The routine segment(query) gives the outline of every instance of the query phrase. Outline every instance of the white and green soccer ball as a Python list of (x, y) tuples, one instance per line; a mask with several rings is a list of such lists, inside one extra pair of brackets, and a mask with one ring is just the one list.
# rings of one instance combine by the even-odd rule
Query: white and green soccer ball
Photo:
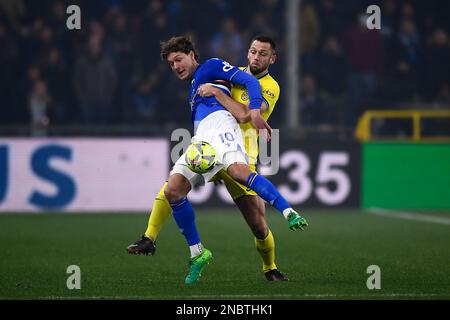
[(200, 141), (198, 142), (194, 142), (190, 145), (186, 151), (185, 158), (187, 165), (189, 169), (196, 173), (202, 174), (206, 173), (212, 169), (216, 165), (217, 161), (217, 157), (215, 149), (207, 142)]

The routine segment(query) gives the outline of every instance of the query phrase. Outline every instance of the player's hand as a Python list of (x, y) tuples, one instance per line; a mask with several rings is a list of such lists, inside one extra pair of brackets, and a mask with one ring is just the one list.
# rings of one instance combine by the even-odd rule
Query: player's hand
[(255, 129), (259, 130), (259, 134), (267, 141), (270, 141), (271, 139), (272, 128), (270, 126), (266, 121), (261, 115), (259, 109), (255, 109), (250, 111), (251, 118), (251, 122)]
[(198, 92), (198, 94), (202, 97), (206, 97), (215, 96), (218, 89), (214, 86), (211, 84), (203, 84), (199, 87)]

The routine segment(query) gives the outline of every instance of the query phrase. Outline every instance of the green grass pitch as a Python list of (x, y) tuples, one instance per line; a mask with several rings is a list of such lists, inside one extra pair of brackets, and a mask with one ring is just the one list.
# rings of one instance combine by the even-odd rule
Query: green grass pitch
[[(291, 278), (289, 282), (276, 283), (266, 281), (262, 273), (260, 258), (254, 247), (253, 237), (239, 212), (235, 210), (200, 209), (197, 213), (197, 222), (203, 244), (213, 252), (214, 260), (204, 271), (199, 283), (188, 287), (184, 285), (189, 251), (172, 218), (158, 237), (156, 256), (133, 256), (127, 254), (125, 248), (142, 234), (147, 224), (147, 214), (74, 214), (60, 213), (25, 215), (12, 214), (0, 215), (0, 299), (64, 299), (68, 298), (95, 299), (242, 299), (249, 300), (274, 299), (450, 299), (450, 225), (398, 219), (370, 214), (355, 210), (327, 211), (309, 210), (305, 213), (310, 225), (306, 231), (290, 231), (281, 216), (273, 211), (267, 211), (268, 220), (276, 242), (277, 266)], [(66, 286), (68, 265), (78, 265), (81, 270), (81, 290), (69, 290)], [(366, 285), (369, 275), (366, 268), (375, 264), (381, 268), (381, 289), (369, 290)], [(432, 214), (450, 218), (450, 211)]]

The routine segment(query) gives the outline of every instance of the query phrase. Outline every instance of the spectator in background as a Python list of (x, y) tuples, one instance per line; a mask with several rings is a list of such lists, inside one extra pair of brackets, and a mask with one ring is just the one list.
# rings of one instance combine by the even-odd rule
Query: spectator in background
[(326, 37), (334, 35), (334, 36), (342, 34), (343, 22), (343, 14), (341, 11), (341, 3), (337, 4), (335, 0), (321, 0), (318, 5), (318, 13), (320, 24), (320, 28), (322, 36), (322, 42)]
[(29, 104), (31, 119), (31, 130), (32, 136), (41, 136), (46, 135), (46, 130), (48, 126), (50, 121), (48, 115), (48, 113), (51, 101), (51, 98), (47, 90), (47, 86), (45, 82), (41, 80), (39, 80), (34, 83), (29, 99)]
[(272, 26), (267, 22), (270, 20), (267, 13), (263, 12), (259, 11), (260, 12), (255, 12), (252, 16), (249, 22), (250, 22), (250, 35), (262, 34), (270, 36), (272, 38), (276, 38), (276, 30), (274, 30)]
[(7, 18), (9, 24), (13, 30), (20, 30), (20, 21), (26, 14), (26, 8), (24, 0), (0, 0), (0, 14), (3, 10)]
[(21, 49), (21, 57), (27, 65), (27, 69), (31, 64), (35, 64), (37, 59), (37, 52), (41, 53), (41, 46), (40, 39), (39, 35), (40, 35), (44, 27), (44, 22), (42, 18), (37, 18), (31, 22), (25, 27), (21, 31), (22, 48)]
[(24, 91), (28, 92), (32, 92), (31, 91), (35, 83), (41, 80), (42, 78), (41, 70), (35, 65), (31, 65), (27, 71), (27, 76), (26, 83), (24, 87)]
[(335, 96), (340, 96), (344, 94), (347, 88), (346, 81), (348, 77), (348, 63), (347, 58), (343, 51), (342, 46), (337, 37), (331, 36), (325, 40), (322, 52), (319, 59), (318, 70), (318, 74), (320, 87), (324, 89), (329, 94)]
[(77, 60), (74, 72), (74, 83), (76, 96), (78, 100), (81, 111), (82, 122), (86, 124), (102, 123), (103, 124), (110, 122), (113, 111), (111, 107), (114, 98), (118, 80), (116, 69), (111, 59), (104, 54), (102, 46), (101, 39), (97, 36), (89, 36), (87, 52), (80, 55)]
[[(234, 1), (234, 4), (230, 6), (233, 10), (230, 14), (237, 19), (240, 26), (248, 26), (250, 20), (257, 20), (255, 26), (249, 28), (253, 31), (250, 34), (250, 38), (257, 34), (265, 34), (270, 35), (276, 38), (276, 34), (271, 33), (269, 29), (279, 34), (282, 26), (282, 22), (285, 18), (285, 12), (284, 8), (285, 2), (284, 0), (259, 0), (256, 6), (254, 1)], [(265, 17), (263, 22), (261, 16)], [(233, 1), (227, 1), (231, 4)]]
[(40, 31), (39, 30), (37, 47), (34, 51), (34, 55), (38, 58), (36, 59), (42, 59), (46, 54), (53, 47), (54, 39), (53, 34), (53, 30), (49, 27), (45, 25), (44, 25)]
[(379, 30), (369, 30), (366, 25), (367, 18), (366, 14), (359, 14), (355, 24), (349, 27), (344, 34), (344, 44), (349, 60), (350, 67), (349, 82), (349, 91), (350, 97), (348, 115), (346, 122), (349, 126), (354, 127), (357, 119), (364, 111), (364, 104), (366, 104), (376, 89), (378, 79), (382, 75), (384, 60), (383, 40)]
[[(421, 50), (419, 40), (419, 36), (417, 32), (415, 23), (411, 20), (402, 20), (398, 36), (393, 39), (393, 42), (390, 46), (389, 55), (388, 60), (393, 63), (394, 67), (399, 60), (404, 60), (413, 68), (417, 68), (420, 62), (421, 58)], [(388, 68), (392, 66), (388, 66)]]
[(397, 13), (396, 15), (397, 7), (397, 3), (393, 0), (384, 0), (382, 4), (381, 13), (382, 11), (381, 20), (381, 33), (383, 37), (385, 45), (388, 45), (392, 39), (397, 29)]
[(320, 25), (317, 13), (313, 5), (308, 4), (301, 9), (300, 16), (300, 25), (301, 35), (300, 39), (301, 61), (302, 67), (305, 72), (313, 72), (314, 66), (314, 57), (319, 44), (320, 38)]
[(143, 80), (138, 86), (132, 95), (131, 108), (128, 113), (128, 118), (133, 122), (147, 123), (156, 122), (157, 111), (160, 101), (157, 86), (158, 76), (154, 75)]
[(404, 59), (399, 59), (397, 63), (387, 70), (384, 84), (379, 93), (383, 105), (387, 108), (398, 108), (402, 104), (409, 103), (409, 108), (418, 97), (418, 74), (408, 62)]
[(17, 81), (14, 81), (18, 76), (16, 69), (17, 68), (19, 49), (16, 39), (8, 32), (6, 25), (0, 22), (0, 95), (1, 99), (0, 108), (2, 114), (0, 118), (0, 123), (11, 123), (15, 117), (16, 91)]
[(51, 43), (51, 47), (55, 47), (59, 49), (61, 58), (67, 63), (73, 61), (75, 57), (73, 55), (75, 54), (73, 49), (74, 41), (75, 37), (80, 36), (78, 32), (74, 32), (65, 27), (66, 25), (66, 20), (68, 16), (66, 12), (67, 5), (62, 1), (56, 1), (51, 4), (50, 12), (50, 16), (47, 18), (46, 23), (51, 29), (53, 33), (53, 42)]
[(448, 34), (443, 28), (438, 28), (434, 31), (431, 42), (426, 51), (425, 78), (423, 85), (425, 92), (425, 96), (429, 99), (435, 99), (440, 93), (445, 93), (446, 87), (448, 87), (450, 83), (450, 51)]
[(66, 121), (66, 117), (69, 93), (68, 87), (65, 82), (67, 81), (68, 77), (67, 67), (62, 58), (60, 50), (54, 46), (49, 52), (44, 63), (43, 70), (42, 72), (48, 86), (48, 90), (53, 99), (52, 108), (50, 116), (52, 123), (62, 123)]
[(246, 62), (240, 58), (246, 50), (245, 49), (243, 36), (239, 32), (237, 28), (236, 21), (231, 18), (224, 18), (226, 19), (222, 22), (220, 31), (213, 36), (210, 42), (210, 55), (214, 57), (220, 57), (228, 62), (233, 65), (242, 65)]
[(131, 79), (135, 60), (134, 50), (135, 44), (137, 41), (134, 34), (130, 33), (127, 16), (121, 10), (117, 10), (112, 17), (109, 33), (107, 37), (109, 41), (111, 56), (117, 69), (118, 79), (118, 90), (116, 100), (110, 109), (114, 109), (114, 114), (118, 114), (120, 119), (124, 110), (122, 110), (122, 106), (126, 106), (131, 92)]
[(348, 80), (348, 61), (346, 56), (343, 51), (342, 46), (338, 39), (338, 38), (331, 36), (325, 40), (324, 47), (319, 59), (318, 68), (318, 80), (320, 88), (324, 89), (323, 100), (325, 107), (333, 112), (335, 115), (330, 123), (337, 125), (344, 125), (346, 114), (348, 111), (346, 107), (347, 101), (347, 97), (346, 93)]
[(19, 86), (19, 91), (22, 92), (24, 96), (21, 102), (23, 104), (24, 110), (21, 110), (22, 115), (23, 119), (21, 119), (21, 123), (28, 125), (30, 124), (30, 105), (29, 105), (31, 93), (36, 82), (41, 81), (42, 79), (42, 73), (40, 69), (37, 65), (30, 65), (25, 71), (25, 76), (21, 80)]
[(184, 5), (183, 1), (179, 0), (170, 0), (167, 4), (167, 13), (169, 25), (169, 29), (168, 31), (172, 34), (177, 34), (180, 29), (180, 24), (181, 26), (181, 31), (183, 28), (183, 26), (185, 22), (186, 18), (183, 14), (184, 10)]
[(160, 59), (156, 56), (155, 58), (155, 53), (159, 52), (160, 42), (159, 44), (160, 39), (165, 39), (169, 37), (168, 30), (168, 19), (162, 8), (162, 4), (160, 0), (152, 0), (142, 22), (142, 54), (141, 59), (144, 73), (150, 72), (153, 69), (160, 63)]
[(392, 37), (391, 41), (387, 50), (386, 69), (384, 82), (381, 84), (379, 94), (376, 95), (381, 98), (380, 102), (387, 107), (397, 108), (402, 105), (406, 105), (410, 107), (412, 103), (418, 100), (418, 85), (420, 71), (423, 60), (423, 55), (419, 36), (416, 30), (416, 23), (408, 18), (400, 22), (400, 28), (396, 36)]
[(98, 21), (94, 20), (89, 24), (89, 35), (93, 37), (100, 38), (98, 39), (103, 40), (105, 35), (105, 28), (103, 24)]
[(51, 6), (50, 11), (51, 9), (50, 15), (46, 22), (49, 27), (53, 30), (54, 36), (55, 41), (58, 46), (63, 46), (64, 42), (64, 37), (68, 35), (67, 32), (68, 29), (64, 27), (66, 24), (67, 15), (66, 10), (67, 6), (61, 1), (55, 1)]
[(218, 12), (220, 17), (228, 17), (232, 16), (233, 12), (233, 4), (231, 1), (225, 0), (208, 0), (209, 4), (206, 6), (209, 6), (212, 11), (210, 12)]
[(66, 23), (67, 16), (66, 11), (67, 6), (65, 5), (63, 1), (54, 1), (51, 6), (50, 11), (50, 15), (48, 18), (47, 24), (54, 30), (57, 32), (62, 32), (66, 28), (61, 28), (62, 25), (63, 27)]
[(301, 82), (300, 99), (301, 121), (303, 125), (308, 127), (315, 126), (321, 124), (328, 123), (330, 114), (325, 114), (323, 100), (317, 88), (315, 76), (306, 73), (303, 77)]
[(401, 7), (400, 10), (400, 15), (399, 19), (402, 20), (415, 20), (415, 9), (412, 3), (408, 2), (404, 2)]

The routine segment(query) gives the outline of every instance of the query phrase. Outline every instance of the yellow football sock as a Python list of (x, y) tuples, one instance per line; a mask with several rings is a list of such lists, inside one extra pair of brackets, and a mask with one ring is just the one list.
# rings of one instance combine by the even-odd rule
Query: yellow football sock
[(145, 232), (145, 236), (151, 239), (155, 241), (161, 229), (167, 220), (170, 216), (172, 212), (172, 208), (171, 208), (167, 199), (164, 193), (164, 190), (167, 185), (167, 181), (161, 189), (158, 194), (154, 201), (151, 213), (149, 218), (147, 230)]
[(275, 269), (277, 268), (275, 262), (275, 244), (273, 235), (269, 229), (269, 231), (268, 235), (264, 240), (260, 240), (256, 238), (255, 239), (255, 244), (256, 248), (260, 255), (263, 261), (263, 271), (264, 273), (270, 270)]

